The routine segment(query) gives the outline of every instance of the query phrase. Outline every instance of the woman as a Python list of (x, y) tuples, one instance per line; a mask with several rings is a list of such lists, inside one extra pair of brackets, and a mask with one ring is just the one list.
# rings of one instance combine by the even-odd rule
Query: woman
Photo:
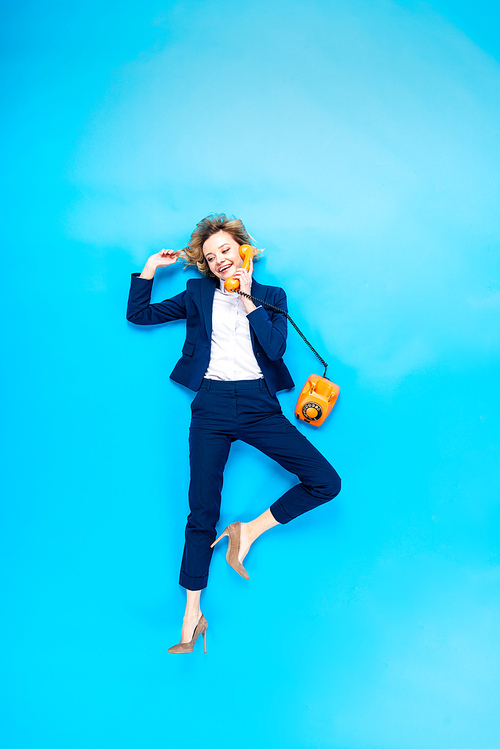
[[(190, 512), (187, 521), (179, 583), (186, 589), (187, 597), (180, 642), (168, 650), (173, 653), (190, 653), (199, 635), (203, 635), (206, 653), (206, 621), (200, 609), (200, 591), (206, 587), (213, 548), (222, 537), (228, 536), (227, 562), (242, 576), (249, 579), (242, 563), (255, 539), (273, 526), (285, 523), (336, 496), (340, 490), (340, 479), (333, 467), (283, 415), (276, 395), (277, 391), (293, 387), (293, 382), (282, 359), (286, 344), (287, 321), (284, 315), (267, 309), (245, 297), (224, 290), (224, 281), (231, 276), (239, 280), (241, 290), (286, 311), (286, 294), (281, 288), (260, 285), (253, 277), (253, 262), (244, 270), (239, 246), (253, 243), (242, 222), (222, 214), (209, 216), (198, 223), (183, 254), (188, 265), (196, 265), (203, 278), (188, 280), (185, 292), (157, 304), (149, 304), (156, 268), (170, 266), (179, 259), (180, 252), (163, 250), (149, 257), (141, 274), (132, 274), (127, 316), (130, 322), (141, 325), (159, 324), (176, 319), (186, 319), (187, 327), (182, 356), (171, 374), (172, 379), (197, 392), (191, 406), (192, 414), (189, 439), (191, 477), (189, 491)], [(238, 439), (253, 445), (298, 477), (300, 482), (278, 499), (263, 513), (252, 521), (231, 523), (216, 540), (216, 524), (219, 518), (223, 473), (231, 443)], [(260, 252), (254, 248), (254, 257)]]

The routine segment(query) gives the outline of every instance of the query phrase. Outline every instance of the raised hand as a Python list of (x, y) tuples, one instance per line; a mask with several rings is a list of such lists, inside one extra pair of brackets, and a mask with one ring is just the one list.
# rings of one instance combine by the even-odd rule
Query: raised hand
[(149, 257), (143, 270), (139, 277), (149, 279), (153, 278), (155, 272), (158, 267), (165, 267), (175, 263), (179, 259), (180, 251), (176, 251), (169, 249), (163, 249)]
[(164, 267), (172, 264), (176, 262), (179, 256), (179, 251), (175, 252), (174, 250), (168, 249), (163, 249), (157, 253), (156, 253), (149, 258), (147, 262), (152, 261), (156, 264), (156, 267)]

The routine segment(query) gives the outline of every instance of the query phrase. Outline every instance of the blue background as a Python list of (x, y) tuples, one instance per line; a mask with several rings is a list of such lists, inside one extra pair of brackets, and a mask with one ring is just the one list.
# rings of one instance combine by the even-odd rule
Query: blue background
[[(498, 542), (500, 272), (498, 234), (500, 53), (497, 5), (489, 2), (263, 1), (21, 2), (4, 4), (3, 89), (3, 367), (2, 640), (1, 741), (8, 749), (201, 746), (355, 749), (488, 749), (498, 746), (500, 560)], [(344, 481), (338, 500), (259, 538), (246, 561), (250, 582), (235, 575), (218, 547), (202, 602), (209, 625), (206, 656), (200, 644), (186, 659), (165, 652), (179, 638), (185, 595), (177, 583), (187, 505), (187, 433), (191, 393), (167, 379), (183, 342), (183, 323), (140, 330), (124, 320), (130, 274), (162, 247), (182, 248), (197, 221), (213, 210), (241, 217), (265, 254), (254, 272), (260, 282), (285, 286), (292, 316), (330, 363), (329, 375), (342, 387), (340, 401), (322, 429), (299, 426), (333, 463)], [(220, 525), (254, 517), (292, 484), (291, 477), (251, 448), (234, 444), (226, 475)], [(319, 366), (292, 329), (286, 359), (298, 386)], [(177, 266), (158, 272), (153, 297), (160, 300), (181, 291), (192, 272)], [(281, 395), (283, 410), (291, 416), (298, 389)]]

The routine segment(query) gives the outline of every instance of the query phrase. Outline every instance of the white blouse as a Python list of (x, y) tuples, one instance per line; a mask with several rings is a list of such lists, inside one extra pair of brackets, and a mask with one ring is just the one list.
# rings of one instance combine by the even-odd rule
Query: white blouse
[(238, 294), (225, 291), (222, 279), (215, 291), (213, 304), (212, 319), (211, 354), (208, 368), (205, 374), (205, 378), (228, 381), (261, 379), (263, 375), (253, 351), (250, 334), (250, 328), (246, 311), (241, 298)]

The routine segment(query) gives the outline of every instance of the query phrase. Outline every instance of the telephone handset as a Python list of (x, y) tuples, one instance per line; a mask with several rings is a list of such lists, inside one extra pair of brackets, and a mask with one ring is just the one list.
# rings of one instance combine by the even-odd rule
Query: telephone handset
[[(250, 262), (253, 256), (253, 252), (254, 248), (248, 244), (244, 244), (239, 247), (240, 255), (244, 261), (242, 267), (243, 269), (248, 271), (250, 266)], [(230, 277), (225, 280), (224, 285), (225, 290), (229, 292), (234, 292), (238, 290), (240, 286), (240, 281), (236, 278)]]

